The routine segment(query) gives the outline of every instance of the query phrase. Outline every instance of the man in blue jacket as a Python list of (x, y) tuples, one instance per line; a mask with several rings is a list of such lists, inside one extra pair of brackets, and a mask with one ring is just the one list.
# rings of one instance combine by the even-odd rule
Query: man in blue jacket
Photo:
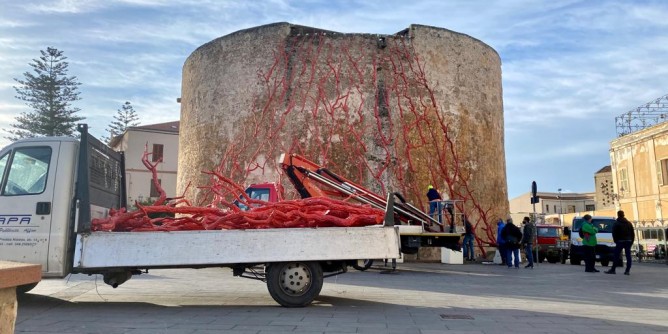
[(505, 245), (505, 241), (502, 236), (501, 232), (502, 230), (505, 226), (503, 219), (499, 218), (498, 222), (497, 223), (497, 250), (501, 256), (502, 264), (501, 262), (502, 265), (506, 264), (507, 251)]

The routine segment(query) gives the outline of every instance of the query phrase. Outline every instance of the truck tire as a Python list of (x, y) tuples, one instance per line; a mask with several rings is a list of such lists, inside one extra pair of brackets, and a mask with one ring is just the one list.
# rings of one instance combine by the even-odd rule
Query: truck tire
[(571, 254), (570, 260), (570, 264), (573, 265), (580, 265), (581, 263), (581, 259), (578, 258), (572, 255)]
[(357, 261), (354, 262), (352, 266), (353, 266), (353, 268), (360, 271), (364, 271), (370, 268), (373, 264), (373, 260), (369, 259), (365, 259), (362, 266), (358, 265)]
[(566, 250), (560, 250), (560, 252), (559, 257), (561, 261), (561, 264), (565, 264), (569, 256), (569, 252)]
[(559, 257), (548, 257), (547, 260), (549, 263), (553, 264), (559, 262)]
[(603, 267), (607, 267), (609, 264), (609, 260), (601, 260), (600, 262)]
[(267, 284), (268, 290), (273, 299), (282, 306), (291, 308), (296, 307), (303, 307), (309, 305), (319, 294), (322, 288), (323, 282), (323, 275), (322, 268), (318, 262), (281, 262), (269, 264), (267, 271)]

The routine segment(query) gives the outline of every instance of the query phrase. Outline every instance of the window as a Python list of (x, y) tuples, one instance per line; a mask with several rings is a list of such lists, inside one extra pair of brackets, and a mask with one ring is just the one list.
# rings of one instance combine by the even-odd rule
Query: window
[(265, 201), (269, 201), (270, 194), (270, 190), (265, 188), (250, 188), (246, 190), (246, 192), (251, 199), (253, 199)]
[(658, 184), (661, 185), (668, 185), (668, 159), (664, 159), (656, 161), (656, 169)]
[[(150, 181), (150, 197), (159, 197), (160, 195), (160, 194), (154, 183), (152, 179)], [(161, 179), (158, 179), (158, 182), (161, 186)]]
[(622, 168), (619, 172), (620, 190), (621, 194), (629, 191), (628, 178), (627, 170), (626, 168)]
[(547, 213), (551, 212), (549, 210), (549, 205), (546, 205), (546, 213)]
[(593, 204), (587, 204), (589, 205), (585, 205), (585, 211), (594, 211), (595, 209), (595, 205)]
[(160, 144), (153, 144), (152, 158), (152, 162), (156, 162), (162, 159), (163, 159), (163, 153), (164, 145)]
[(599, 233), (611, 233), (616, 220), (612, 219), (592, 219), (592, 222), (593, 226), (597, 228)]
[(567, 213), (574, 213), (576, 212), (576, 208), (575, 205), (568, 205), (567, 208)]
[(5, 169), (9, 158), (9, 153), (8, 153), (4, 155), (4, 156), (0, 158), (0, 183), (1, 185), (2, 181), (4, 178)]
[(20, 148), (14, 151), (11, 163), (8, 159), (9, 155), (0, 158), (0, 166), (3, 170), (1, 175), (4, 177), (4, 172), (7, 162), (11, 164), (7, 170), (7, 179), (2, 191), (2, 195), (26, 195), (42, 193), (45, 189), (51, 153), (51, 148), (47, 147), (30, 147), (26, 148)]
[[(249, 187), (245, 191), (249, 198), (254, 200), (269, 201), (270, 199), (270, 189), (264, 188), (259, 188)], [(233, 203), (238, 206), (241, 210), (246, 211), (250, 209), (249, 207), (242, 203), (238, 199)], [(261, 205), (254, 203), (250, 206), (257, 207)]]
[(541, 237), (561, 237), (562, 233), (562, 229), (559, 227), (540, 227), (542, 228), (537, 228), (537, 235)]
[(557, 206), (555, 205), (553, 207), (554, 209), (555, 214), (557, 211)]
[[(612, 233), (612, 228), (616, 221), (616, 219), (610, 218), (595, 219), (597, 218), (592, 219), (593, 226), (598, 228), (600, 233)], [(578, 232), (584, 223), (584, 219), (580, 218), (576, 218), (573, 220), (572, 231)]]

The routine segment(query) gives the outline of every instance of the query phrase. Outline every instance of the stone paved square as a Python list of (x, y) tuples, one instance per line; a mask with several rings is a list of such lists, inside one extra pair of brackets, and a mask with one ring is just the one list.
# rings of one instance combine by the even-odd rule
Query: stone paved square
[(478, 264), (450, 265), (434, 263), (402, 263), (395, 274), (382, 274), (379, 266), (364, 272), (354, 271), (326, 279), (320, 295), (310, 307), (292, 309), (280, 307), (270, 296), (264, 283), (232, 276), (231, 270), (226, 268), (152, 270), (114, 289), (104, 284), (100, 277), (76, 275), (63, 279), (46, 279), (31, 292), (20, 297), (16, 333), (131, 333), (135, 334), (170, 333), (412, 333), (424, 334), (439, 333), (668, 333), (668, 266), (664, 264), (634, 264), (631, 276), (584, 273), (584, 266), (543, 263), (532, 269), (508, 269), (504, 266)]

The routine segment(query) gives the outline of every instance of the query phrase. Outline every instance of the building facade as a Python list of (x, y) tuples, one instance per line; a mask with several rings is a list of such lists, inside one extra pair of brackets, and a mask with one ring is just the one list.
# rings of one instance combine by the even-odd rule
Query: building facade
[(594, 177), (595, 183), (595, 193), (596, 207), (600, 210), (605, 209), (614, 210), (615, 208), (616, 199), (613, 185), (612, 170), (610, 165), (604, 167), (595, 173)]
[[(596, 212), (596, 204), (595, 193), (571, 193), (549, 192), (538, 192), (539, 202), (535, 204), (535, 213), (545, 216), (545, 222), (553, 224), (569, 225), (570, 219), (578, 213), (583, 212)], [(509, 200), (509, 204), (511, 215), (515, 221), (518, 215), (526, 215), (534, 212), (534, 206), (531, 202), (531, 191)]]
[(613, 197), (616, 201), (616, 207), (624, 211), (627, 218), (634, 223), (636, 229), (638, 249), (642, 249), (646, 256), (664, 259), (666, 252), (666, 240), (668, 213), (668, 121), (631, 133), (625, 134), (611, 142), (610, 155), (614, 189)]
[(179, 121), (164, 123), (130, 127), (122, 134), (113, 138), (110, 145), (114, 150), (125, 152), (126, 185), (128, 205), (134, 205), (135, 201), (142, 202), (153, 200), (159, 197), (159, 192), (153, 184), (151, 171), (146, 168), (142, 162), (143, 153), (147, 150), (150, 154), (149, 161), (154, 164), (162, 158), (162, 162), (157, 165), (158, 179), (161, 186), (166, 193), (167, 197), (176, 197), (178, 154)]

